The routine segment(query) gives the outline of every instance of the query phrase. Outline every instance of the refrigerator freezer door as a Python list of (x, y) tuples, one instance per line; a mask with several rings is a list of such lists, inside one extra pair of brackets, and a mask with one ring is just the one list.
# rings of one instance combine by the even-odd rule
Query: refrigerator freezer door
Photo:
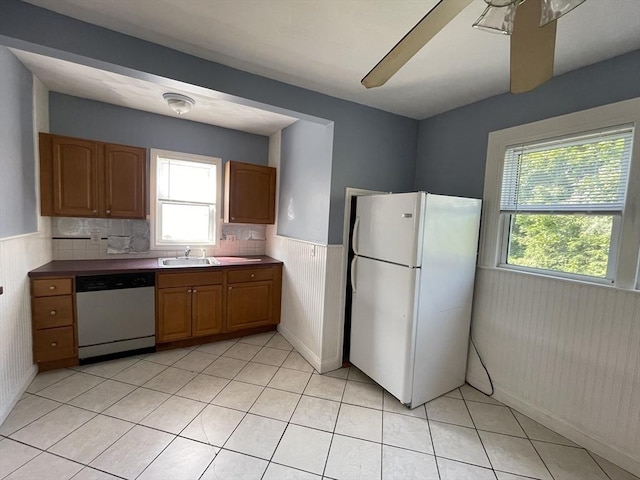
[(351, 324), (350, 361), (403, 403), (411, 404), (415, 329), (415, 298), (420, 269), (407, 267), (356, 256)]
[(420, 192), (413, 193), (377, 195), (357, 197), (356, 223), (353, 233), (353, 248), (357, 255), (409, 266), (420, 266), (422, 238), (422, 215), (425, 198), (425, 194)]

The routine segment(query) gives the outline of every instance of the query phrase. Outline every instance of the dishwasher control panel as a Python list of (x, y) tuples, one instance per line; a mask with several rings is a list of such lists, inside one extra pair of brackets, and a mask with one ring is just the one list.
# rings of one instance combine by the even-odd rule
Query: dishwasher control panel
[(81, 276), (76, 276), (76, 293), (97, 291), (151, 287), (155, 285), (155, 273), (144, 272), (146, 273), (134, 273)]

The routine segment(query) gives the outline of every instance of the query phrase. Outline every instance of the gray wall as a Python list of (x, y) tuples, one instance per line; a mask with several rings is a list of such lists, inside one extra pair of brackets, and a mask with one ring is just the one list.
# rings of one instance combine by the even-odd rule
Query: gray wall
[(278, 220), (278, 234), (281, 235), (319, 243), (327, 243), (330, 200), (328, 193), (331, 188), (331, 161), (333, 137), (333, 126), (317, 124), (301, 120), (282, 130), (281, 136), (280, 189)]
[(342, 235), (345, 186), (399, 191), (412, 189), (414, 184), (415, 158), (418, 129), (417, 121), (325, 95), (234, 69), (112, 31), (82, 22), (15, 0), (0, 0), (0, 42), (55, 56), (62, 56), (69, 53), (82, 55), (88, 63), (101, 61), (197, 85), (334, 122), (334, 135), (331, 190), (326, 194), (330, 196), (330, 222), (328, 236), (330, 243), (341, 243)]
[(194, 154), (221, 157), (223, 161), (235, 160), (264, 165), (268, 164), (268, 137), (238, 131), (122, 107), (52, 92), (49, 97), (50, 129), (51, 133), (149, 148), (155, 148)]
[(37, 231), (37, 220), (33, 124), (33, 79), (31, 74), (8, 49), (0, 47), (0, 238), (8, 237)]
[(503, 94), (420, 121), (415, 185), (416, 189), (443, 194), (459, 195), (481, 198), (483, 193), (488, 134), (493, 131), (640, 96), (640, 49), (557, 77), (532, 92), (518, 95)]

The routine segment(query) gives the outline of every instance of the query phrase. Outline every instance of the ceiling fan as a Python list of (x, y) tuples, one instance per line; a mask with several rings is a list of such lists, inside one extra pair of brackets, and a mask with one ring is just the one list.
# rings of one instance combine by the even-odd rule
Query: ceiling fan
[[(556, 27), (556, 20), (587, 0), (484, 0), (487, 6), (481, 16), (473, 25), (478, 28), (510, 35), (510, 89), (513, 94), (531, 91), (551, 78), (553, 73)], [(360, 82), (367, 88), (379, 87), (387, 82), (399, 69), (456, 16), (474, 0), (440, 0), (393, 48)]]

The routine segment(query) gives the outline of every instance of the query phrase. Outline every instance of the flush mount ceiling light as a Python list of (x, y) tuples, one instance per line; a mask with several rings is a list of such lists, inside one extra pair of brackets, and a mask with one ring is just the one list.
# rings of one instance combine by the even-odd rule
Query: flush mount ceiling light
[(192, 106), (195, 104), (195, 100), (187, 96), (181, 94), (175, 93), (166, 93), (162, 96), (167, 102), (170, 108), (179, 115), (182, 115), (190, 111)]

